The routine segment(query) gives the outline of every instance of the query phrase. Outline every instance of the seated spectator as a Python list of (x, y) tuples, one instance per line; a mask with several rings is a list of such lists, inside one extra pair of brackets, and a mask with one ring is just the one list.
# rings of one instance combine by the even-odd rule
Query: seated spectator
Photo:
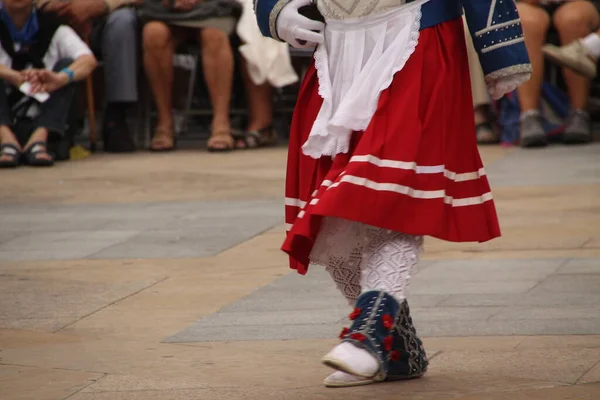
[[(0, 15), (0, 167), (16, 167), (21, 161), (33, 166), (52, 166), (54, 159), (48, 152), (47, 143), (52, 135), (64, 136), (67, 120), (75, 92), (75, 87), (72, 83), (86, 78), (96, 66), (96, 61), (91, 51), (71, 28), (61, 25), (49, 17), (38, 13), (31, 0), (4, 0)], [(32, 94), (50, 94), (47, 100), (39, 102), (24, 94), (18, 89), (26, 82), (30, 85)]]
[(462, 17), (465, 27), (465, 36), (467, 47), (467, 51), (469, 63), (471, 87), (472, 91), (474, 115), (477, 141), (480, 144), (493, 144), (499, 142), (499, 138), (493, 127), (491, 115), (491, 100), (485, 80), (477, 52), (474, 47), (471, 35), (468, 30), (466, 18)]
[(143, 43), (144, 65), (158, 111), (158, 121), (151, 147), (152, 151), (167, 151), (175, 149), (172, 108), (173, 56), (175, 49), (184, 42), (190, 39), (195, 39), (199, 42), (202, 53), (202, 66), (213, 109), (213, 116), (208, 147), (209, 151), (229, 151), (234, 149), (235, 145), (230, 126), (229, 112), (233, 80), (234, 60), (228, 34), (233, 30), (241, 12), (241, 6), (238, 2), (214, 1), (203, 3), (198, 0), (176, 0), (169, 6), (158, 0), (145, 0), (139, 14), (147, 21), (143, 29)]
[[(521, 146), (527, 147), (547, 146), (547, 139), (542, 124), (539, 110), (541, 88), (544, 77), (544, 59), (542, 48), (546, 41), (548, 31), (552, 25), (558, 31), (562, 44), (568, 44), (587, 35), (597, 28), (600, 23), (600, 17), (596, 8), (590, 1), (579, 0), (571, 1), (557, 1), (547, 5), (541, 4), (539, 0), (521, 0), (517, 6), (521, 17), (525, 40), (533, 67), (533, 73), (531, 79), (519, 87), (518, 92), (521, 109)], [(569, 70), (565, 70), (564, 74), (572, 109), (567, 121), (563, 139), (565, 143), (585, 143), (591, 141), (592, 137), (590, 117), (586, 110), (590, 87), (589, 80)]]
[(590, 79), (594, 79), (597, 74), (597, 65), (600, 58), (600, 29), (581, 39), (576, 40), (566, 45), (559, 47), (548, 43), (543, 49), (546, 56), (552, 61), (564, 67), (570, 68), (575, 72)]
[(138, 24), (136, 12), (131, 6), (141, 2), (140, 0), (74, 0), (70, 1), (58, 0), (37, 0), (40, 10), (56, 14), (67, 19), (76, 28), (86, 34), (91, 30), (90, 37), (90, 44), (94, 52), (103, 62), (106, 104), (103, 121), (102, 132), (104, 151), (109, 152), (129, 152), (134, 150), (134, 141), (126, 122), (127, 110), (138, 101), (137, 74), (139, 69), (138, 56), (139, 51), (138, 30)]
[(235, 147), (239, 149), (246, 148), (256, 148), (276, 144), (277, 135), (273, 128), (273, 119), (272, 102), (273, 98), (272, 87), (280, 88), (297, 82), (299, 78), (292, 65), (288, 44), (263, 36), (260, 31), (253, 8), (253, 0), (242, 0), (243, 12), (237, 26), (236, 32), (242, 43), (239, 49), (242, 56), (242, 73), (244, 80), (249, 107), (249, 121), (245, 134), (235, 137)]

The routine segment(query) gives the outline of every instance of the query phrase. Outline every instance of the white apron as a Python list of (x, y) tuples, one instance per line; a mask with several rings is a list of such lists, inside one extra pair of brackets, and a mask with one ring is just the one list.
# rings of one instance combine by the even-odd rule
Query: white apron
[(394, 74), (401, 70), (416, 48), (420, 34), (421, 6), (429, 0), (420, 0), (415, 2), (395, 7), (388, 11), (356, 18), (327, 20), (324, 31), (325, 43), (317, 48), (314, 56), (319, 84), (319, 94), (323, 99), (323, 103), (307, 140), (302, 148), (304, 154), (316, 159), (348, 152), (352, 131), (364, 131), (369, 124), (377, 108), (379, 96), (392, 82)]

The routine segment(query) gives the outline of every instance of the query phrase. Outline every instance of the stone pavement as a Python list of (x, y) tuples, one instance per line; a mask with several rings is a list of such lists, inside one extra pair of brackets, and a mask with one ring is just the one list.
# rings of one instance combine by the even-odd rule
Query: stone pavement
[(284, 230), (282, 216), (285, 149), (276, 149), (218, 155), (192, 150), (170, 154), (102, 155), (44, 170), (0, 171), (0, 373), (0, 400), (277, 399), (390, 399), (533, 400), (600, 399), (600, 202), (600, 144), (584, 147), (553, 146), (539, 151), (482, 147), (502, 223), (503, 237), (485, 244), (456, 244), (427, 239), (423, 265), (413, 284), (411, 307), (432, 361), (429, 374), (423, 380), (340, 390), (325, 389), (320, 382), (330, 372), (318, 360), (333, 344), (349, 310), (322, 269), (301, 277), (287, 269), (285, 257), (278, 250)]

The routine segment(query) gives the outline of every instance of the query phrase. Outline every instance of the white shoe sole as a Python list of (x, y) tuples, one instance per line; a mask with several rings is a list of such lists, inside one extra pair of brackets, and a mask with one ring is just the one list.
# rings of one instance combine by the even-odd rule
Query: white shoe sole
[(335, 380), (328, 381), (327, 378), (324, 382), (324, 386), (331, 388), (337, 388), (352, 387), (368, 385), (375, 383), (376, 382), (372, 379), (362, 379), (354, 381), (333, 381)]
[(322, 360), (323, 364), (336, 370), (343, 372), (362, 378), (374, 381), (374, 377), (379, 373), (377, 372), (370, 376), (358, 373), (350, 366), (344, 362), (328, 355), (325, 355)]

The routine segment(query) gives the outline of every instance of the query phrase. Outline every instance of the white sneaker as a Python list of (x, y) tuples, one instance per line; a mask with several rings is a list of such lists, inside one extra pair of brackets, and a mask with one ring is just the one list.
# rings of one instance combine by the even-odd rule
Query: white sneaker
[(372, 379), (378, 374), (380, 367), (378, 360), (367, 351), (356, 346), (348, 342), (342, 342), (325, 355), (322, 360), (324, 364), (338, 370), (361, 378)]
[(330, 375), (324, 380), (324, 384), (326, 387), (335, 388), (350, 387), (366, 385), (370, 384), (375, 383), (374, 379), (358, 377), (341, 371), (337, 371)]
[(590, 55), (587, 49), (580, 40), (576, 40), (569, 44), (561, 47), (549, 44), (543, 47), (543, 51), (547, 58), (558, 65), (572, 69), (573, 71), (586, 77), (593, 80), (597, 73), (597, 67), (596, 63)]

